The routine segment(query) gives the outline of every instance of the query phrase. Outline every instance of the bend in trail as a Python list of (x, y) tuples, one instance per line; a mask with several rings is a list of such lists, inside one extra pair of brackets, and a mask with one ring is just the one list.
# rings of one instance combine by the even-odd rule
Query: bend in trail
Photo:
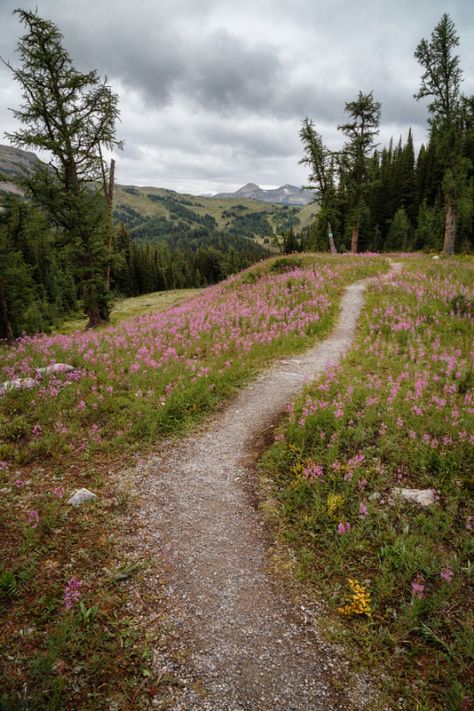
[[(302, 611), (282, 591), (275, 576), (268, 572), (268, 553), (259, 516), (251, 502), (246, 485), (253, 461), (252, 446), (257, 435), (264, 433), (308, 380), (315, 378), (345, 353), (352, 343), (367, 280), (348, 286), (342, 300), (338, 324), (330, 336), (302, 355), (285, 359), (251, 383), (220, 413), (212, 417), (204, 432), (188, 436), (148, 462), (142, 469), (135, 472), (135, 484), (144, 495), (140, 518), (144, 526), (136, 538), (142, 554), (148, 557), (167, 555), (170, 565), (170, 582), (167, 592), (172, 610), (172, 625), (179, 638), (183, 638), (190, 657), (186, 662), (193, 680), (199, 679), (200, 691), (191, 683), (175, 694), (172, 709), (206, 709), (219, 711), (293, 709), (355, 709), (364, 707), (369, 693), (363, 686), (348, 688), (348, 669), (333, 648), (322, 641), (315, 624), (304, 624)], [(402, 265), (392, 265), (392, 273)]]

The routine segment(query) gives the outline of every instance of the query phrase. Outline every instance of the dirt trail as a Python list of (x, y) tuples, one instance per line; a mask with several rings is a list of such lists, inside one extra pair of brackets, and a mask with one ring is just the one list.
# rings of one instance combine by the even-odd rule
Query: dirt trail
[(249, 710), (253, 711), (359, 709), (364, 707), (369, 694), (362, 683), (348, 689), (348, 669), (334, 649), (321, 640), (316, 626), (285, 592), (276, 577), (268, 571), (268, 551), (261, 520), (248, 493), (248, 479), (253, 467), (252, 445), (259, 434), (263, 435), (304, 383), (323, 373), (328, 363), (335, 363), (350, 347), (363, 301), (366, 280), (348, 287), (342, 300), (340, 319), (330, 337), (302, 355), (285, 359), (247, 386), (230, 405), (208, 422), (205, 431), (188, 437), (147, 462), (133, 473), (134, 486), (144, 498), (140, 518), (144, 525), (135, 540), (143, 556), (165, 556), (169, 562), (170, 578), (167, 594), (172, 612), (172, 626), (190, 653), (185, 665), (187, 669), (184, 687), (176, 691), (171, 707), (176, 709)]

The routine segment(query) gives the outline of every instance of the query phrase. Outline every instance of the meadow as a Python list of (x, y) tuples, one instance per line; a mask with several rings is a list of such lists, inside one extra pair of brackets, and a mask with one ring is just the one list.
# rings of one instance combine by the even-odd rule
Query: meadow
[[(133, 502), (117, 489), (114, 477), (126, 464), (153, 451), (165, 437), (174, 437), (194, 426), (260, 370), (279, 357), (304, 349), (329, 333), (335, 319), (341, 292), (350, 282), (388, 270), (387, 260), (375, 255), (346, 256), (306, 255), (268, 260), (165, 311), (149, 313), (124, 320), (97, 331), (52, 334), (20, 338), (13, 347), (0, 349), (0, 468), (1, 507), (0, 612), (2, 616), (0, 709), (60, 709), (74, 703), (74, 708), (97, 709), (110, 697), (122, 708), (136, 708), (141, 698), (156, 692), (165, 681), (154, 679), (149, 668), (150, 647), (163, 642), (151, 639), (127, 611), (127, 581), (141, 571), (129, 568), (118, 543), (125, 538)], [(98, 495), (95, 503), (75, 510), (65, 503), (74, 490), (84, 485)], [(64, 362), (75, 369), (39, 377), (39, 368)], [(29, 388), (10, 390), (1, 383), (28, 378)]]
[[(403, 270), (386, 281), (375, 279), (369, 288), (355, 344), (347, 357), (293, 402), (262, 465), (270, 517), (283, 549), (290, 549), (289, 564), (304, 586), (329, 609), (325, 627), (330, 638), (346, 643), (352, 659), (371, 669), (371, 677), (382, 685), (387, 705), (398, 699), (401, 709), (471, 709), (474, 702), (473, 677), (472, 592), (474, 511), (472, 497), (474, 463), (472, 426), (474, 373), (472, 360), (473, 262), (412, 257), (405, 260)], [(424, 489), (430, 498), (427, 507), (404, 499), (396, 490)]]

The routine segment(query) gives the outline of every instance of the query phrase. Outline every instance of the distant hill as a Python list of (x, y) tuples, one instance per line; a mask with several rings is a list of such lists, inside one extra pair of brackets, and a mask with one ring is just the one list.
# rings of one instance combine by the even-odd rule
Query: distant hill
[(264, 190), (254, 183), (248, 183), (234, 193), (221, 193), (214, 195), (214, 199), (235, 198), (242, 198), (255, 200), (267, 203), (300, 206), (308, 205), (314, 198), (314, 193), (311, 191), (306, 191), (293, 185), (287, 184), (275, 189)]
[(34, 171), (41, 165), (41, 162), (34, 153), (21, 150), (10, 146), (0, 145), (0, 175), (6, 178), (6, 182), (1, 180), (0, 185), (0, 190), (20, 194), (22, 193), (21, 189), (12, 181)]
[[(313, 194), (287, 184), (275, 190), (261, 190), (256, 184), (248, 184), (235, 193), (218, 195), (212, 197), (183, 194), (163, 188), (115, 185), (114, 212), (116, 220), (125, 224), (134, 240), (153, 242), (164, 241), (177, 244), (183, 236), (188, 236), (192, 232), (218, 232), (229, 238), (249, 238), (260, 244), (269, 244), (274, 234), (281, 234), (291, 228), (298, 232), (313, 221), (318, 208), (315, 204), (309, 204)], [(8, 146), (0, 145), (0, 173), (13, 179), (36, 169), (41, 163), (35, 154)], [(0, 182), (0, 191), (21, 192), (12, 182)], [(293, 205), (292, 200), (300, 201)]]
[(149, 241), (155, 241), (167, 234), (171, 237), (179, 231), (198, 229), (218, 230), (226, 235), (250, 238), (262, 244), (269, 244), (274, 234), (282, 234), (292, 228), (297, 232), (312, 222), (319, 208), (316, 204), (295, 205), (279, 204), (260, 201), (243, 195), (227, 197), (194, 196), (160, 188), (125, 186), (116, 186), (115, 199), (115, 218), (125, 223), (134, 239)]

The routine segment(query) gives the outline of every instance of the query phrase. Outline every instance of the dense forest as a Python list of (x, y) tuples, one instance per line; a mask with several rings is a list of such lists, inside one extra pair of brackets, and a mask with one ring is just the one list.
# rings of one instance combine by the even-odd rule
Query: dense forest
[[(46, 215), (28, 199), (0, 192), (0, 304), (5, 309), (0, 315), (0, 338), (10, 338), (51, 328), (69, 313), (78, 309), (78, 285), (73, 268), (74, 256), (70, 245), (62, 242), (60, 231), (51, 228)], [(266, 250), (249, 239), (239, 237), (229, 238), (214, 230), (200, 229), (179, 231), (171, 239), (152, 242), (133, 240), (125, 224), (116, 223), (114, 231), (114, 243), (110, 258), (110, 298), (120, 295), (133, 296), (154, 291), (179, 288), (200, 287), (215, 283), (269, 255)]]
[[(445, 222), (443, 187), (445, 161), (437, 132), (432, 132), (428, 144), (422, 146), (416, 158), (410, 130), (406, 141), (374, 151), (367, 161), (367, 175), (368, 187), (360, 214), (358, 241), (358, 251), (428, 250), (439, 251), (443, 249)], [(467, 170), (462, 191), (457, 202), (457, 228), (456, 251), (463, 252), (473, 251), (474, 243), (474, 124), (471, 123), (470, 132), (466, 132), (462, 154), (466, 161)], [(346, 187), (341, 179), (335, 192), (332, 207), (332, 228), (337, 249), (342, 252), (351, 249), (352, 216)], [(299, 249), (329, 250), (327, 231), (327, 213), (322, 210), (314, 224), (303, 230), (297, 242)]]
[[(24, 196), (0, 192), (0, 339), (11, 340), (21, 334), (47, 330), (81, 304), (92, 328), (108, 320), (114, 295), (136, 295), (152, 291), (212, 284), (267, 255), (266, 246), (286, 252), (302, 250), (361, 251), (436, 250), (450, 254), (472, 250), (474, 243), (474, 99), (461, 93), (462, 72), (455, 49), (460, 41), (449, 15), (444, 15), (428, 41), (422, 40), (414, 53), (423, 71), (417, 99), (430, 98), (428, 109), (429, 140), (416, 156), (410, 129), (405, 140), (382, 148), (376, 142), (383, 108), (370, 92), (345, 103), (347, 122), (338, 127), (345, 137), (344, 147), (336, 152), (328, 148), (309, 117), (304, 120), (299, 134), (305, 151), (301, 162), (310, 168), (309, 187), (315, 190), (320, 209), (314, 224), (301, 230), (296, 208), (286, 208), (271, 225), (270, 212), (248, 212), (238, 203), (224, 212), (225, 223), (219, 226), (213, 215), (197, 213), (183, 196), (147, 194), (148, 198), (163, 205), (164, 214), (146, 217), (130, 206), (114, 203), (114, 161), (106, 165), (103, 151), (121, 147), (114, 128), (119, 115), (118, 97), (95, 71), (84, 74), (74, 68), (57, 26), (33, 13), (16, 10), (28, 33), (17, 42), (21, 66), (16, 68), (6, 63), (22, 90), (24, 103), (14, 114), (21, 128), (6, 137), (17, 147), (46, 149), (53, 156), (48, 167), (41, 163), (36, 171), (20, 180)], [(257, 233), (265, 241), (262, 247), (251, 239)]]

